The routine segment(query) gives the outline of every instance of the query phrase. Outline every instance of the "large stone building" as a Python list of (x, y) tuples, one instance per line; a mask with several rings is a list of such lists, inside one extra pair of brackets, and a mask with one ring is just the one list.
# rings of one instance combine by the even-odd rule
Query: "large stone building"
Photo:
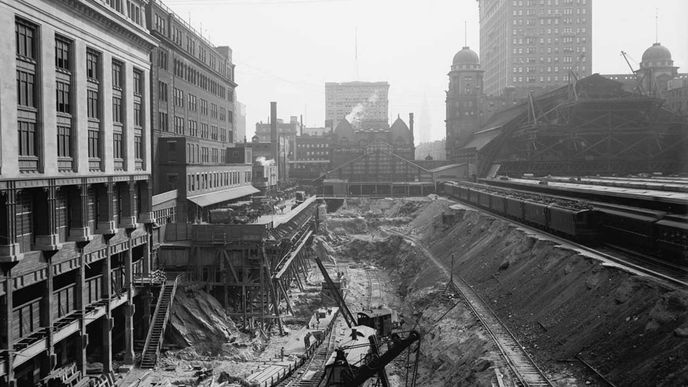
[(244, 188), (236, 189), (250, 182), (250, 165), (228, 165), (225, 160), (226, 150), (234, 141), (233, 127), (235, 100), (234, 66), (231, 49), (226, 46), (216, 47), (196, 31), (181, 18), (159, 1), (152, 1), (147, 4), (149, 27), (152, 35), (160, 41), (160, 45), (152, 52), (152, 113), (153, 133), (154, 185), (155, 195), (177, 189), (176, 221), (200, 220), (209, 208), (234, 199), (248, 191)]
[(360, 82), (346, 82), (340, 83), (328, 82), (325, 84), (326, 122), (326, 127), (336, 128), (343, 119), (347, 118), (354, 127), (358, 127), (361, 121), (375, 121), (379, 125), (387, 125), (389, 119), (388, 114), (389, 103), (388, 99), (389, 83), (385, 82)]
[(681, 115), (688, 115), (688, 73), (678, 73), (679, 66), (675, 66), (669, 49), (657, 42), (644, 51), (639, 68), (631, 73), (621, 74), (605, 74), (604, 77), (620, 82), (626, 90), (639, 94), (665, 99), (665, 106), (670, 110)]
[(33, 386), (57, 368), (75, 362), (78, 375), (84, 376), (87, 362), (101, 362), (104, 372), (113, 371), (113, 355), (123, 350), (125, 363), (134, 364), (134, 339), (144, 339), (150, 315), (150, 299), (133, 287), (134, 279), (151, 271), (152, 242), (150, 124), (149, 55), (156, 43), (146, 30), (145, 1), (119, 1), (85, 0), (1, 0), (0, 5), (0, 28), (4, 37), (0, 49), (4, 73), (0, 78), (0, 283), (0, 386)]
[(567, 83), (571, 71), (575, 72), (580, 79), (591, 74), (592, 66), (592, 0), (479, 0), (480, 36), (480, 60), (484, 72), (484, 90), (487, 95), (501, 95), (506, 88), (513, 87), (518, 95), (526, 94), (532, 90), (555, 87)]

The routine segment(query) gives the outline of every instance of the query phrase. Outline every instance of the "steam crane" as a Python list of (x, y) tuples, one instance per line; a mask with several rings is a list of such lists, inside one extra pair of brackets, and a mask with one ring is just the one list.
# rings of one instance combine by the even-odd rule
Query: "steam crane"
[[(417, 342), (415, 349), (415, 361), (412, 367), (407, 367), (407, 373), (410, 369), (412, 373), (411, 382), (406, 385), (414, 386), (420, 347), (420, 334), (414, 330), (406, 332), (392, 332), (392, 310), (360, 312), (357, 319), (347, 306), (339, 288), (335, 286), (320, 258), (320, 254), (326, 254), (321, 242), (319, 239), (314, 246), (316, 263), (329, 287), (350, 330), (349, 339), (343, 342), (330, 357), (325, 366), (325, 371), (317, 387), (350, 386), (362, 386), (371, 378), (377, 374), (380, 384), (384, 387), (389, 387), (389, 381), (384, 367), (391, 362), (406, 350), (410, 351), (413, 344)], [(383, 352), (379, 351), (386, 345), (387, 350)]]
[(635, 88), (639, 94), (645, 95), (645, 93), (642, 86), (642, 79), (638, 77), (638, 72), (634, 70), (628, 58), (628, 56), (626, 52), (621, 50), (621, 54), (624, 58), (631, 71), (631, 73), (635, 75), (637, 83)]

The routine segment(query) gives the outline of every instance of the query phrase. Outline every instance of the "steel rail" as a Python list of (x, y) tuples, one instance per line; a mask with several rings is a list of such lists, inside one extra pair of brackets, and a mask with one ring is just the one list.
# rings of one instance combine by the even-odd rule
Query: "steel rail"
[(522, 386), (554, 386), (526, 351), (515, 336), (499, 318), (480, 295), (476, 292), (458, 275), (450, 277), (447, 268), (417, 239), (394, 230), (384, 229), (389, 232), (397, 235), (411, 242), (419, 248), (423, 253), (427, 257), (446, 274), (448, 278), (452, 278), (451, 284), (465, 301), (468, 306), (481, 323), (495, 343), (507, 364)]

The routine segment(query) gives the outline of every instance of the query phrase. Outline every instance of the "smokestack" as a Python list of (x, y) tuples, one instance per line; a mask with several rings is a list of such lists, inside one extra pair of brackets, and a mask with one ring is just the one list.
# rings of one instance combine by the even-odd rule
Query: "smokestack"
[(277, 102), (270, 102), (270, 121), (271, 137), (270, 135), (271, 143), (271, 151), (272, 159), (277, 160), (279, 159), (278, 148), (277, 122)]
[(413, 144), (415, 143), (414, 134), (414, 113), (410, 112), (412, 113), (409, 113), (409, 127), (411, 134), (411, 143)]
[(301, 113), (300, 118), (300, 136), (303, 136), (303, 116)]

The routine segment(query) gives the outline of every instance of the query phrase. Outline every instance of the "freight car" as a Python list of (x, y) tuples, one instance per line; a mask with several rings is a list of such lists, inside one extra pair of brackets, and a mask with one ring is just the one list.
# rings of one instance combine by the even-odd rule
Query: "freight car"
[(441, 184), (441, 192), (446, 195), (506, 217), (576, 241), (595, 244), (599, 242), (598, 237), (603, 236), (605, 243), (648, 254), (669, 261), (688, 266), (688, 216), (668, 214), (666, 212), (607, 203), (584, 203), (553, 196), (507, 189), (468, 182), (446, 182)]
[(441, 192), (447, 195), (485, 209), (495, 213), (542, 229), (577, 241), (590, 241), (597, 235), (592, 227), (592, 214), (590, 209), (583, 207), (576, 201), (552, 200), (541, 195), (521, 194), (479, 184), (447, 182), (443, 183)]

